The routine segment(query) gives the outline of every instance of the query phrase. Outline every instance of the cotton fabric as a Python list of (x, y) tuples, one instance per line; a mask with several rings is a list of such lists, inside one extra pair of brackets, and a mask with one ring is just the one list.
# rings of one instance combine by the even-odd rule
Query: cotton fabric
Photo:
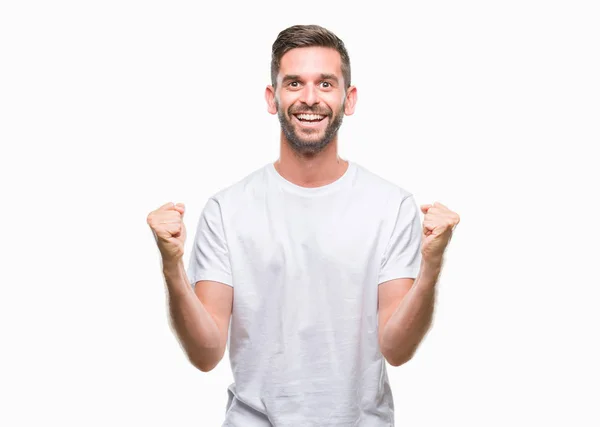
[(209, 197), (200, 216), (192, 246), (187, 273), (191, 286), (202, 280), (217, 281), (234, 288), (233, 308), (227, 345), (234, 382), (227, 388), (228, 398), (223, 426), (240, 427), (297, 426), (337, 426), (388, 427), (394, 425), (394, 405), (385, 362), (378, 344), (378, 285), (391, 279), (417, 277), (421, 261), (420, 249), (422, 228), (415, 198), (410, 192), (350, 160), (346, 172), (334, 182), (320, 187), (306, 188), (288, 181), (269, 163)]

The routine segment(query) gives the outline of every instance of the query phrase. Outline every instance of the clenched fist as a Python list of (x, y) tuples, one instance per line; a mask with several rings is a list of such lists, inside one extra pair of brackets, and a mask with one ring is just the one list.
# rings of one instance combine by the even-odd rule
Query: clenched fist
[(147, 222), (152, 230), (163, 260), (169, 262), (178, 261), (184, 255), (184, 247), (186, 236), (186, 230), (183, 221), (183, 216), (185, 211), (185, 207), (183, 203), (174, 204), (169, 202), (150, 213), (147, 218)]
[(427, 204), (419, 206), (424, 214), (421, 254), (424, 260), (441, 259), (452, 236), (454, 229), (461, 219), (457, 213), (452, 211), (444, 205), (438, 202), (434, 202), (434, 204)]

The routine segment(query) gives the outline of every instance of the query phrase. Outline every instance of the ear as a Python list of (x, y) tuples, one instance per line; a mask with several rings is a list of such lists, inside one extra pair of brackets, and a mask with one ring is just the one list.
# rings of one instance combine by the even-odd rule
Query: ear
[(265, 90), (265, 99), (267, 103), (267, 111), (271, 114), (277, 114), (277, 108), (275, 100), (275, 90), (272, 85), (268, 85)]
[(357, 100), (357, 90), (355, 86), (350, 86), (347, 90), (346, 92), (345, 107), (344, 111), (345, 115), (351, 115), (354, 113)]

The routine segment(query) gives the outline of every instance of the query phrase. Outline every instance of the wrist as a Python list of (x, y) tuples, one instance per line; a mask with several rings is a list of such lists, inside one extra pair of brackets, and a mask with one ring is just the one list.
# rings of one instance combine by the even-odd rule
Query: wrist
[(433, 258), (423, 258), (421, 262), (420, 269), (420, 275), (423, 275), (431, 277), (433, 276), (437, 277), (440, 273), (442, 269), (443, 263), (443, 257), (435, 257)]
[(168, 274), (172, 274), (176, 273), (181, 272), (184, 266), (183, 267), (183, 262), (182, 258), (177, 258), (173, 259), (171, 258), (167, 259), (163, 258), (162, 261), (162, 265), (163, 273)]
[(436, 268), (441, 267), (444, 261), (444, 255), (443, 253), (438, 255), (424, 255), (422, 252), (421, 255), (422, 262), (421, 264), (426, 266), (429, 268)]
[(163, 260), (163, 273), (169, 294), (170, 298), (181, 297), (187, 297), (191, 291), (193, 292), (192, 288), (189, 283), (182, 258), (176, 259), (167, 259)]

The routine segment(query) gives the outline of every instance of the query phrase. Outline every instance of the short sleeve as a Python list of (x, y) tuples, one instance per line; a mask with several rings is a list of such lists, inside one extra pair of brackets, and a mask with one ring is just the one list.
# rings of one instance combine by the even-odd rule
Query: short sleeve
[(207, 202), (200, 216), (194, 239), (192, 245), (187, 274), (191, 286), (195, 287), (196, 282), (200, 280), (208, 280), (220, 282), (233, 287), (232, 277), (228, 247), (225, 236), (224, 224), (220, 204), (213, 196)]
[(378, 280), (379, 284), (393, 279), (402, 278), (416, 278), (419, 271), (422, 257), (421, 252), (422, 227), (419, 214), (419, 209), (412, 194), (402, 200), (396, 214), (395, 222), (391, 236), (382, 259)]

